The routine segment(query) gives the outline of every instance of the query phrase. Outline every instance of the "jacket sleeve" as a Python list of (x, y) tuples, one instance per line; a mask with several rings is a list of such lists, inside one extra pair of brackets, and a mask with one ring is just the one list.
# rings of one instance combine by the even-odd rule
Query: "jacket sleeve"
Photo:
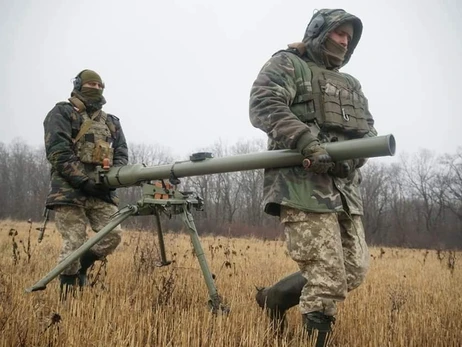
[(120, 121), (117, 117), (111, 115), (116, 128), (116, 137), (113, 145), (114, 149), (113, 166), (122, 166), (128, 164), (128, 148), (124, 134), (121, 126)]
[(84, 170), (84, 166), (74, 152), (73, 147), (71, 121), (72, 112), (70, 106), (62, 105), (56, 105), (48, 114), (44, 121), (45, 147), (47, 158), (51, 165), (53, 170), (57, 171), (72, 187), (79, 188), (88, 178)]
[(296, 148), (298, 141), (302, 135), (310, 131), (309, 127), (298, 119), (291, 111), (290, 106), (293, 102), (296, 96), (296, 92), (295, 73), (293, 63), (287, 55), (292, 53), (281, 53), (273, 56), (262, 68), (252, 86), (250, 94), (249, 109), (249, 114), (250, 120), (253, 126), (260, 129), (266, 133), (270, 139), (278, 143), (283, 147), (292, 149)]

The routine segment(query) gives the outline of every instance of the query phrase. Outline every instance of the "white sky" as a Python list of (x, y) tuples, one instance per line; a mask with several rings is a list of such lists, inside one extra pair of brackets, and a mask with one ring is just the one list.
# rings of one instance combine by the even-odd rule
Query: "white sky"
[(250, 88), (261, 67), (274, 52), (302, 39), (307, 24), (315, 8), (342, 8), (362, 19), (364, 27), (363, 36), (349, 64), (342, 70), (358, 78), (368, 99), (380, 135), (393, 133), (397, 141), (397, 152), (412, 153), (423, 147), (441, 153), (453, 153), (462, 143), (462, 117), (460, 113), (462, 70), (460, 61), (462, 57), (462, 6), (458, 0), (386, 1), (353, 1), (239, 0), (229, 1), (209, 0), (153, 1), (83, 0), (78, 1), (60, 0), (0, 0), (0, 142), (9, 143), (17, 137), (34, 146), (43, 144), (43, 119), (56, 102), (67, 99), (72, 89), (72, 79), (80, 71), (87, 68), (96, 70), (106, 83), (105, 95), (107, 102), (104, 109), (120, 118), (128, 143), (158, 144), (170, 149), (174, 155), (182, 157), (221, 140), (230, 146), (240, 140), (267, 138), (263, 132), (252, 127), (248, 118), (248, 100)]

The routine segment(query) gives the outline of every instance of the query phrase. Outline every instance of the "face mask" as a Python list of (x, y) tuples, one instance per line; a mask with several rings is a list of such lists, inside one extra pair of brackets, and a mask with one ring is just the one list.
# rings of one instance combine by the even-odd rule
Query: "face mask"
[(89, 100), (90, 101), (100, 101), (102, 98), (103, 91), (102, 89), (98, 89), (86, 87), (82, 87), (80, 93), (84, 98)]
[(339, 44), (329, 37), (328, 36), (325, 42), (325, 47), (324, 51), (328, 64), (325, 66), (330, 67), (340, 67), (342, 64), (345, 56), (347, 52), (347, 48), (346, 48)]

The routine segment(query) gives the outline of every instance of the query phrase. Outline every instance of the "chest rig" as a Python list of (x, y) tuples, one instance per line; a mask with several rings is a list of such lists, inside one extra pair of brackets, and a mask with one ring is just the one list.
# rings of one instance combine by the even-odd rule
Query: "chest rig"
[(103, 159), (109, 159), (109, 166), (112, 166), (114, 153), (113, 144), (114, 138), (111, 129), (115, 126), (108, 121), (108, 116), (104, 111), (99, 110), (89, 115), (86, 111), (82, 102), (76, 98), (70, 98), (69, 100), (76, 111), (73, 115), (73, 134), (78, 128), (78, 131), (75, 136), (73, 135), (74, 149), (81, 162), (85, 164), (103, 165)]
[(321, 131), (327, 132), (342, 133), (352, 138), (361, 137), (368, 133), (370, 129), (366, 119), (367, 105), (367, 100), (361, 90), (359, 82), (350, 75), (327, 69), (318, 66), (314, 63), (305, 61), (293, 53), (287, 54), (295, 67), (295, 80), (297, 88), (297, 94), (291, 107), (292, 112), (302, 121), (306, 123), (317, 123)]

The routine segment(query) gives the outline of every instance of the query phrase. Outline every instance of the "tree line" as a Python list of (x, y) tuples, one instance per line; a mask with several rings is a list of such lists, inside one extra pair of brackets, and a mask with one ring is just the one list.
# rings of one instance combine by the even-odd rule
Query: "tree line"
[[(462, 148), (458, 148), (455, 154), (438, 155), (425, 148), (414, 154), (402, 154), (393, 164), (386, 164), (375, 159), (371, 160), (361, 169), (362, 177), (361, 186), (365, 211), (363, 219), (369, 244), (378, 245), (443, 249), (444, 248), (462, 248)], [(180, 189), (194, 192), (204, 200), (204, 211), (193, 212), (199, 233), (234, 236), (251, 236), (270, 239), (283, 237), (282, 229), (275, 217), (267, 216), (263, 211), (263, 170), (246, 171), (181, 178)], [(49, 188), (49, 167), (43, 147), (35, 149), (21, 140), (14, 140), (10, 144), (0, 143), (0, 219), (30, 220), (37, 223), (41, 221), (45, 201)], [(147, 165), (161, 165), (175, 162), (179, 158), (173, 158), (169, 149), (158, 145), (129, 144), (130, 163), (143, 163)], [(240, 141), (231, 146), (218, 142), (202, 150), (214, 153), (214, 157), (220, 157), (264, 151), (267, 147), (263, 140)], [(153, 216), (129, 218), (123, 226), (129, 229), (148, 230), (157, 228)], [(118, 189), (122, 206), (135, 203), (142, 195), (139, 187)], [(163, 217), (162, 222), (166, 229), (177, 231), (184, 229), (180, 219)]]

